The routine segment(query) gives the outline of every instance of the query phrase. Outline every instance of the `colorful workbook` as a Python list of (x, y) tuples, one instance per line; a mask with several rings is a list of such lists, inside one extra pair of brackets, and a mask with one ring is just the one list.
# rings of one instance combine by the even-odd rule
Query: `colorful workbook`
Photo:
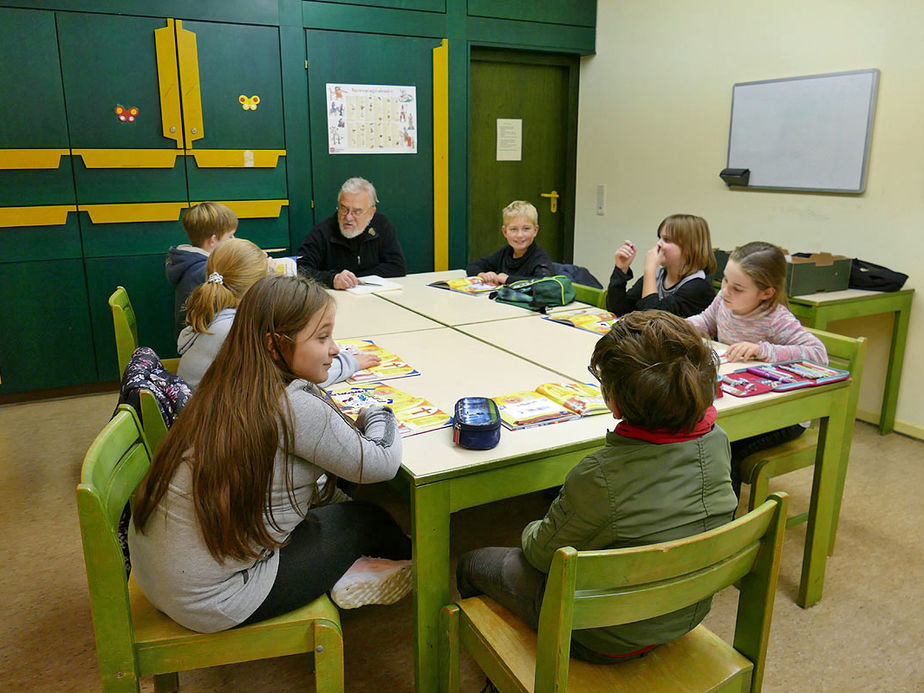
[(405, 437), (450, 426), (451, 417), (425, 399), (411, 395), (384, 383), (352, 384), (345, 382), (334, 384), (326, 390), (338, 408), (347, 416), (355, 420), (363, 408), (374, 405), (389, 406), (393, 411), (398, 422), (400, 436)]
[(356, 354), (360, 352), (374, 354), (382, 360), (379, 365), (358, 371), (347, 381), (350, 383), (380, 382), (380, 381), (420, 375), (418, 371), (394, 354), (374, 344), (373, 340), (357, 339), (345, 339), (337, 342), (341, 349)]
[(449, 280), (445, 280), (433, 282), (428, 285), (437, 288), (447, 289), (453, 291), (470, 294), (479, 294), (493, 291), (498, 289), (498, 285), (486, 283), (475, 275), (474, 277), (465, 277)]
[(498, 406), (503, 424), (510, 429), (521, 429), (566, 421), (581, 417), (603, 413), (608, 410), (599, 387), (592, 385), (577, 383), (546, 383), (531, 391), (522, 391), (492, 398)]
[(557, 312), (546, 315), (545, 319), (569, 325), (599, 334), (606, 334), (618, 319), (616, 315), (608, 311), (594, 307), (576, 309)]

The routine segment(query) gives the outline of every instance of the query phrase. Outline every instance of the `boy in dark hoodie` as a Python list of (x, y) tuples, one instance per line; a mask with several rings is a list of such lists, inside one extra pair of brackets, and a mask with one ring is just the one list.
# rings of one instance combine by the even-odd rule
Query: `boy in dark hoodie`
[(185, 302), (191, 292), (205, 281), (206, 262), (209, 254), (217, 244), (234, 236), (238, 226), (238, 220), (233, 211), (223, 204), (214, 202), (202, 202), (188, 209), (181, 220), (190, 243), (170, 247), (166, 259), (166, 277), (175, 288), (175, 339), (185, 325)]

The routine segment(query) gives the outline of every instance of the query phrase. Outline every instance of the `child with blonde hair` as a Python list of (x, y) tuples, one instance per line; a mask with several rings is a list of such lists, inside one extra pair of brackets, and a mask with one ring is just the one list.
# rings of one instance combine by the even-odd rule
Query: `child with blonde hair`
[(606, 300), (607, 309), (619, 316), (635, 310), (659, 309), (684, 317), (699, 313), (709, 305), (715, 295), (711, 276), (716, 268), (708, 224), (702, 217), (686, 214), (673, 214), (659, 224), (656, 244), (647, 251), (644, 260), (644, 275), (627, 291), (628, 281), (634, 277), (630, 265), (636, 255), (636, 246), (628, 239), (615, 253), (615, 266), (610, 279)]
[[(234, 238), (221, 243), (210, 255), (207, 262), (207, 276), (205, 282), (194, 290), (187, 301), (186, 326), (178, 336), (177, 349), (181, 356), (177, 373), (194, 391), (203, 375), (214, 361), (230, 331), (239, 302), (247, 290), (270, 271), (269, 259), (264, 251), (248, 240)], [(329, 379), (323, 384), (329, 384), (350, 377), (358, 370), (379, 363), (378, 357), (366, 354), (356, 356), (342, 351), (332, 362)]]
[(534, 205), (526, 201), (515, 200), (503, 209), (502, 214), (503, 218), (502, 233), (509, 244), (490, 255), (472, 262), (466, 268), (467, 276), (479, 276), (486, 283), (499, 285), (530, 278), (548, 276), (552, 274), (550, 257), (534, 240), (539, 230), (538, 213)]
[(190, 243), (173, 246), (168, 250), (165, 270), (168, 281), (175, 286), (175, 334), (179, 335), (185, 324), (185, 302), (192, 291), (205, 281), (206, 262), (210, 253), (220, 242), (233, 238), (238, 226), (238, 219), (232, 210), (223, 204), (215, 202), (202, 202), (188, 209), (183, 215), (182, 223)]
[[(751, 242), (734, 249), (724, 271), (721, 290), (706, 310), (687, 319), (710, 338), (729, 345), (724, 357), (729, 361), (759, 360), (772, 362), (796, 359), (805, 359), (821, 364), (828, 364), (827, 352), (822, 342), (808, 331), (789, 310), (785, 289), (787, 266), (785, 255), (779, 247), (767, 242)], [(736, 492), (740, 491), (740, 461), (754, 452), (797, 438), (807, 428), (807, 422), (732, 442), (732, 476)]]

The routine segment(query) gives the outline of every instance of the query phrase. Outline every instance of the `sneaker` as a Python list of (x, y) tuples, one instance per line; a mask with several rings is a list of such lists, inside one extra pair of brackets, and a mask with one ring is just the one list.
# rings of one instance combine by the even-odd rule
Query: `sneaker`
[(372, 604), (393, 604), (408, 594), (412, 586), (412, 560), (393, 560), (378, 558), (362, 557), (357, 559), (331, 589), (331, 598), (340, 608), (350, 609)]

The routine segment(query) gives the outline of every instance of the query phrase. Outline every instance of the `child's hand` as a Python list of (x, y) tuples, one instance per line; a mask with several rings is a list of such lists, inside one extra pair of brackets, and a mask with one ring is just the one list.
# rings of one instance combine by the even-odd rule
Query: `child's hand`
[(663, 254), (660, 241), (646, 252), (645, 261), (645, 272), (653, 272), (662, 264), (663, 258)]
[(758, 344), (747, 342), (739, 342), (729, 346), (724, 355), (727, 362), (749, 361), (758, 359), (760, 348)]
[(360, 352), (354, 355), (361, 370), (376, 366), (381, 363), (381, 358), (377, 355), (366, 352)]
[(614, 253), (615, 264), (623, 273), (627, 272), (632, 262), (636, 255), (636, 249), (634, 244), (628, 240)]
[[(482, 272), (477, 275), (482, 281), (488, 284), (500, 285), (504, 283), (507, 275), (500, 275), (494, 272)], [(504, 276), (504, 281), (499, 277)]]

